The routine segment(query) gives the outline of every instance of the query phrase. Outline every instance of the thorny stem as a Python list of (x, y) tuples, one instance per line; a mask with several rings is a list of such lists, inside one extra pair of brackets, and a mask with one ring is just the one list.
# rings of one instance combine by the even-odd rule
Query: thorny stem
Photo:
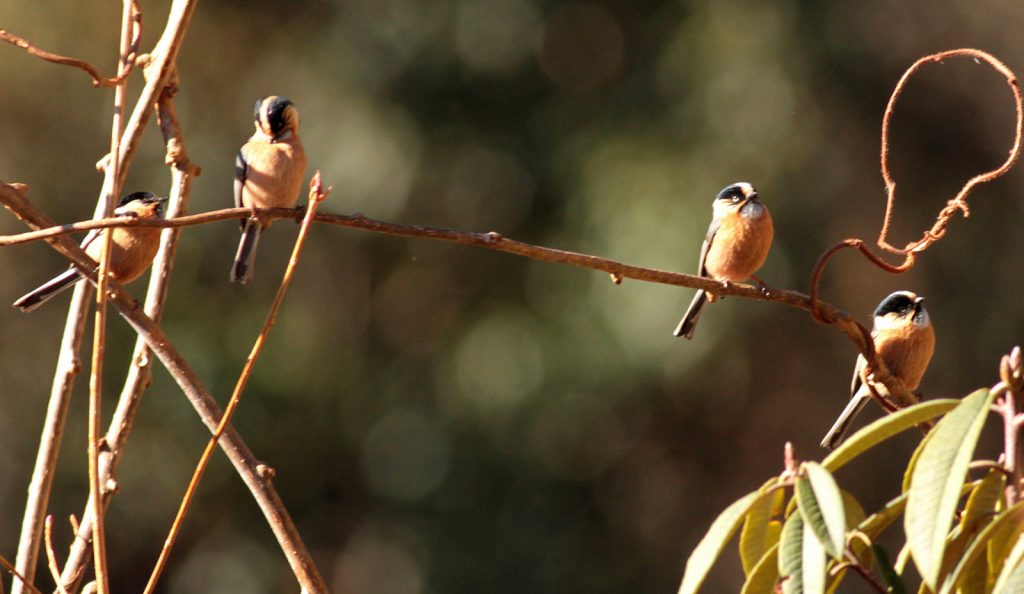
[(291, 256), (264, 324), (243, 367), (229, 402), (195, 469), (158, 559), (143, 594), (151, 594), (154, 590), (168, 558), (199, 484), (219, 439), (238, 406), (243, 392), (269, 335), (295, 272), (299, 259), (318, 207), (330, 192), (330, 188), (324, 189), (321, 184), (320, 171), (314, 174), (310, 184), (309, 201)]

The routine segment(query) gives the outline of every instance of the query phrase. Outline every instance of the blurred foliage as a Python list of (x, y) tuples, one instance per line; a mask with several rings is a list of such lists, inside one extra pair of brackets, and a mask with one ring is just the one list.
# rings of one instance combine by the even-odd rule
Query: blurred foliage
[[(844, 403), (854, 351), (838, 333), (814, 323), (804, 311), (731, 299), (709, 309), (692, 344), (670, 336), (691, 292), (631, 282), (615, 287), (605, 275), (463, 247), (322, 227), (313, 232), (301, 268), (235, 421), (254, 451), (278, 471), (276, 484), (333, 590), (352, 593), (487, 592), (666, 592), (676, 587), (684, 560), (719, 510), (781, 467), (782, 442), (792, 439), (803, 458), (820, 458), (817, 441)], [(229, 206), (234, 153), (251, 132), (251, 105), (259, 95), (282, 94), (297, 103), (310, 162), (336, 189), (323, 209), (397, 221), (477, 230), (665, 269), (694, 271), (714, 192), (736, 180), (752, 181), (773, 211), (778, 237), (761, 277), (774, 286), (805, 290), (810, 267), (825, 247), (846, 236), (876, 237), (884, 206), (878, 163), (879, 123), (889, 92), (904, 68), (925, 53), (961, 46), (980, 46), (1022, 72), (1024, 4), (989, 0), (974, 2), (531, 2), (524, 0), (313, 0), (289, 3), (212, 0), (200, 3), (181, 55), (178, 106), (191, 158), (204, 169), (191, 197), (193, 212)], [(881, 296), (901, 287), (926, 295), (938, 330), (937, 354), (921, 388), (929, 397), (962, 394), (988, 377), (991, 361), (1021, 339), (1022, 177), (1019, 169), (974, 193), (970, 221), (954, 219), (948, 235), (906, 275), (891, 277), (850, 254), (836, 260), (824, 277), (823, 297), (865, 319)], [(90, 216), (101, 183), (94, 166), (108, 146), (111, 91), (94, 89), (85, 75), (4, 46), (0, 94), (0, 179), (29, 183), (31, 199), (60, 221)], [(1002, 161), (1012, 136), (1012, 102), (998, 75), (965, 59), (927, 68), (908, 88), (894, 120), (893, 166), (900, 189), (893, 243), (916, 236), (967, 177)], [(227, 222), (187, 229), (176, 264), (164, 326), (213, 392), (226, 399), (273, 295), (295, 228), (279, 222), (264, 239), (252, 286), (227, 283), (238, 225)], [(158, 371), (137, 422), (109, 518), (112, 574), (118, 591), (141, 590), (206, 433), (165, 373)], [(290, 574), (253, 502), (221, 457), (207, 475), (163, 584), (163, 592), (274, 592), (291, 589)], [(0, 318), (0, 449), (0, 552), (12, 557), (63, 320), (63, 307), (56, 302), (26, 317), (11, 309)], [(113, 71), (119, 5), (0, 0), (1, 26), (55, 52), (81, 57)], [(842, 471), (865, 508), (881, 507), (917, 440), (909, 435)], [(52, 503), (55, 518), (81, 513), (85, 492), (84, 399), (75, 400)], [(39, 243), (0, 250), (7, 302), (64, 266), (50, 248)], [(166, 188), (168, 178), (158, 131), (149, 126), (125, 190)], [(109, 412), (132, 342), (127, 326), (114, 322), (108, 356)], [(158, 39), (168, 4), (143, 0), (145, 48)], [(741, 575), (715, 570), (708, 591), (739, 591)], [(0, 216), (0, 234), (22, 231), (20, 222)], [(61, 520), (55, 538), (66, 544), (71, 529)]]

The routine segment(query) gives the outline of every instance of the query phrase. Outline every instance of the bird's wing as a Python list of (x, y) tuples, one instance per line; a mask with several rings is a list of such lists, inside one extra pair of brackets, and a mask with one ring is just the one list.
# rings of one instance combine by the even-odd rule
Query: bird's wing
[(851, 397), (857, 394), (863, 383), (861, 376), (863, 370), (866, 365), (866, 360), (863, 355), (858, 355), (851, 381), (850, 393)]
[[(240, 208), (244, 206), (242, 199), (242, 192), (247, 177), (248, 169), (248, 164), (246, 158), (246, 154), (245, 145), (243, 145), (236, 158), (235, 164), (234, 199), (234, 204), (236, 208)], [(243, 230), (245, 227), (245, 222), (243, 218), (240, 223)]]
[(714, 238), (721, 224), (720, 220), (713, 218), (707, 231), (705, 239), (702, 245), (699, 257), (699, 261), (698, 274), (701, 276), (707, 276), (707, 272), (705, 266), (708, 253)]

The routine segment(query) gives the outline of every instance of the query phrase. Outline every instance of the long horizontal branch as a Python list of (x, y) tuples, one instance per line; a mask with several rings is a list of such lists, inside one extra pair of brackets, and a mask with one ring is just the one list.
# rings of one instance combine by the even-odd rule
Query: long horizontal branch
[[(809, 296), (799, 292), (773, 288), (765, 289), (742, 283), (724, 283), (704, 277), (638, 266), (596, 256), (530, 244), (506, 238), (495, 232), (482, 233), (379, 221), (359, 214), (349, 215), (317, 213), (316, 222), (354, 228), (384, 234), (446, 241), (509, 253), (538, 260), (594, 269), (610, 274), (616, 283), (624, 278), (711, 291), (718, 295), (773, 302), (812, 311), (812, 302)], [(68, 233), (116, 226), (183, 227), (252, 216), (268, 219), (302, 219), (302, 209), (264, 209), (230, 208), (164, 220), (123, 217), (78, 222), (11, 236), (0, 236), (0, 246), (51, 238)], [(899, 379), (890, 375), (883, 362), (876, 356), (869, 332), (846, 312), (819, 299), (817, 305), (820, 319), (839, 328), (865, 357), (874, 373), (874, 379), (885, 386), (887, 394), (879, 394), (879, 404), (891, 411), (917, 402), (916, 396), (909, 392)]]
[[(811, 310), (809, 296), (793, 291), (761, 288), (739, 283), (731, 283), (727, 286), (718, 281), (699, 276), (632, 265), (596, 256), (530, 244), (506, 238), (495, 232), (482, 233), (379, 221), (359, 214), (347, 215), (320, 212), (316, 214), (315, 222), (355, 228), (390, 235), (425, 238), (470, 245), (514, 254), (534, 259), (589, 268), (606, 272), (618, 279), (624, 278), (713, 291), (717, 295), (742, 297), (750, 299), (776, 302), (804, 309)], [(253, 216), (269, 219), (293, 219), (299, 222), (303, 215), (302, 209), (265, 209), (230, 208), (168, 219), (145, 219), (129, 216), (123, 216), (77, 222), (13, 235), (0, 236), (0, 247), (53, 238), (65, 234), (114, 227), (133, 227), (179, 228)], [(847, 313), (822, 301), (820, 305), (825, 321), (841, 325), (852, 320)], [(848, 333), (860, 345), (860, 333)]]

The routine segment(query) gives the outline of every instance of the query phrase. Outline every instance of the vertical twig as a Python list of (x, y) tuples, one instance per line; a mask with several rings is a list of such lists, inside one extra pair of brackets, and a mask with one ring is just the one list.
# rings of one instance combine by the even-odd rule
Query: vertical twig
[[(109, 272), (112, 231), (100, 234), (101, 241), (96, 298), (96, 304), (89, 400), (88, 451), (90, 496), (94, 503), (93, 556), (98, 594), (109, 594), (109, 586), (103, 505), (97, 505), (101, 500), (101, 489), (99, 463), (102, 384), (107, 306), (107, 281)], [(129, 55), (132, 34), (133, 0), (123, 0), (118, 69), (118, 76), (121, 80), (115, 87), (111, 135), (111, 145), (106, 188), (105, 205), (106, 217), (112, 212), (114, 202), (120, 191), (120, 147), (128, 79), (123, 74), (130, 68)]]
[(275, 321), (288, 288), (294, 275), (305, 241), (319, 205), (327, 196), (331, 189), (323, 189), (319, 171), (314, 174), (310, 184), (309, 201), (291, 256), (264, 324), (243, 367), (229, 402), (194, 471), (193, 476), (188, 486), (145, 590), (143, 594), (152, 594), (165, 565), (202, 476), (206, 469), (219, 439), (223, 433), (239, 403), (240, 399)]
[(68, 594), (61, 582), (61, 574), (52, 541), (52, 515), (47, 515), (45, 521), (45, 548), (47, 556), (49, 570), (57, 588), (59, 594)]
[(1019, 434), (1024, 417), (1024, 413), (1018, 413), (1017, 406), (1024, 387), (1024, 355), (1018, 345), (1009, 354), (1002, 357), (999, 370), (1001, 380), (1006, 389), (995, 407), (1004, 420), (1004, 444), (1003, 467), (1011, 479), (1005, 490), (1008, 508), (1018, 502), (1022, 495), (1022, 472), (1019, 460)]

